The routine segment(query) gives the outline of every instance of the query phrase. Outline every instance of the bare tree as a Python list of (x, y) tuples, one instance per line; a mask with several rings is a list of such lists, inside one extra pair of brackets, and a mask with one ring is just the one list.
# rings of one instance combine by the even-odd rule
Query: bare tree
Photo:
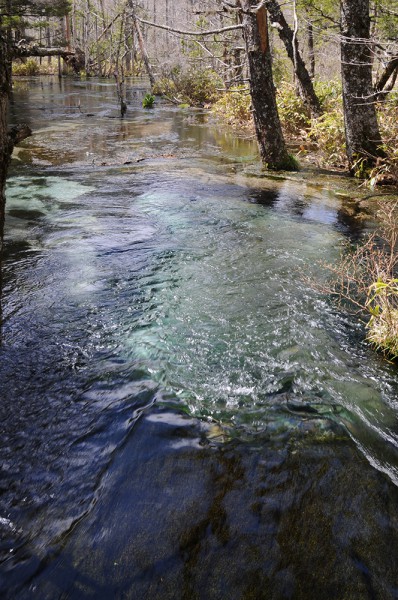
[(298, 41), (296, 33), (288, 24), (285, 18), (277, 0), (265, 0), (264, 3), (270, 15), (272, 21), (272, 25), (277, 28), (280, 37), (286, 49), (287, 54), (293, 63), (294, 70), (301, 98), (309, 108), (313, 117), (318, 117), (322, 112), (319, 100), (315, 92), (310, 74), (309, 74), (299, 49)]
[(381, 146), (382, 142), (377, 120), (375, 104), (375, 96), (372, 83), (372, 58), (370, 44), (370, 31), (369, 0), (341, 0), (341, 67), (343, 90), (343, 97), (347, 154), (351, 170), (357, 171), (359, 164), (372, 165), (376, 162), (377, 158), (384, 156)]
[(264, 6), (257, 8), (255, 0), (239, 0), (242, 11), (242, 21), (249, 66), (250, 87), (253, 109), (253, 115), (258, 143), (262, 160), (271, 169), (290, 169), (294, 168), (293, 162), (287, 151), (282, 131), (276, 103), (275, 89), (273, 81), (271, 51), (270, 53), (267, 13)]

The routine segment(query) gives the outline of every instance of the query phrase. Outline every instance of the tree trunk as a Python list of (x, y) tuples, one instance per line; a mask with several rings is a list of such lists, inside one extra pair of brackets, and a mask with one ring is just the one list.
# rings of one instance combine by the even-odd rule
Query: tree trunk
[(131, 17), (127, 12), (126, 14), (126, 20), (124, 28), (124, 45), (125, 55), (124, 60), (126, 73), (131, 76), (133, 72), (134, 52), (133, 50), (134, 44), (132, 30)]
[[(165, 23), (167, 27), (169, 24), (169, 7), (168, 0), (165, 0)], [(166, 47), (168, 50), (169, 46), (169, 36), (166, 36)]]
[(3, 245), (5, 214), (5, 188), (8, 169), (14, 145), (32, 133), (27, 126), (15, 127), (10, 133), (8, 130), (8, 112), (9, 98), (11, 90), (11, 55), (9, 41), (8, 32), (2, 29), (0, 21), (0, 345), (1, 343), (2, 312), (1, 299), (3, 283), (2, 274)]
[(128, 0), (128, 4), (134, 29), (137, 36), (138, 43), (145, 66), (150, 82), (151, 88), (153, 88), (155, 84), (155, 79), (152, 68), (150, 64), (149, 57), (147, 52), (140, 25), (136, 16), (135, 11), (134, 5), (132, 0)]
[(293, 61), (294, 71), (298, 85), (300, 96), (310, 110), (313, 117), (317, 117), (321, 115), (322, 111), (319, 100), (314, 90), (312, 81), (298, 47), (298, 42), (292, 30), (288, 24), (281, 10), (277, 0), (265, 0), (265, 5), (269, 13), (271, 20), (273, 26), (277, 28), (280, 38), (284, 44), (289, 58)]
[[(46, 27), (46, 32), (47, 46), (50, 47), (51, 45), (51, 34), (49, 26)], [(51, 63), (51, 56), (49, 55), (47, 59), (48, 64), (50, 67)]]
[(120, 105), (120, 110), (121, 118), (123, 118), (127, 111), (127, 104), (125, 98), (125, 82), (124, 75), (123, 66), (117, 67), (114, 72), (114, 78), (115, 76), (117, 94)]
[(0, 251), (2, 246), (4, 227), (5, 205), (5, 186), (8, 168), (11, 154), (10, 149), (10, 143), (8, 135), (8, 125), (7, 121), (9, 97), (11, 90), (11, 61), (9, 41), (9, 35), (7, 31), (1, 28), (0, 23)]
[(14, 127), (10, 131), (8, 128), (8, 112), (9, 98), (11, 91), (11, 65), (12, 61), (11, 44), (11, 37), (8, 30), (2, 28), (0, 23), (0, 256), (2, 251), (4, 229), (5, 211), (5, 187), (8, 169), (14, 145), (31, 135), (31, 131), (26, 125)]
[(314, 79), (315, 75), (315, 57), (314, 44), (313, 25), (308, 19), (307, 26), (308, 51), (310, 66), (309, 73), (312, 80)]
[(33, 57), (50, 57), (54, 56), (61, 57), (65, 59), (71, 58), (79, 53), (72, 50), (65, 50), (64, 48), (50, 47), (42, 47), (30, 44), (20, 45), (11, 47), (12, 59), (18, 58)]
[(68, 13), (64, 18), (65, 20), (65, 36), (67, 45), (67, 49), (70, 50), (72, 46), (71, 45), (71, 36), (70, 17)]
[(377, 121), (375, 106), (375, 96), (372, 84), (372, 60), (370, 47), (368, 42), (370, 31), (369, 0), (341, 0), (341, 61), (346, 142), (347, 154), (351, 171), (358, 173), (360, 169), (371, 167), (379, 157), (385, 156), (380, 147), (382, 142)]
[(253, 114), (256, 133), (262, 159), (268, 168), (275, 169), (294, 169), (293, 162), (287, 151), (283, 136), (277, 108), (273, 81), (271, 55), (269, 45), (267, 17), (267, 13), (264, 7), (256, 12), (252, 11), (256, 4), (256, 0), (240, 0), (242, 11), (242, 21), (249, 66), (250, 90), (253, 108)]

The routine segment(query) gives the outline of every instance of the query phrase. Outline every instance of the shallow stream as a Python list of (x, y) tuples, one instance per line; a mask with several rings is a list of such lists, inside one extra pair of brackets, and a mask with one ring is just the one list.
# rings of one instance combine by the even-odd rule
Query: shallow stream
[(221, 130), (204, 111), (181, 109), (157, 103), (152, 111), (140, 108), (147, 87), (141, 82), (131, 83), (127, 117), (119, 119), (113, 82), (97, 80), (79, 81), (46, 78), (18, 81), (14, 88), (11, 121), (28, 121), (35, 133), (15, 154), (7, 191), (0, 359), (0, 493), (0, 592), (10, 598), (144, 598), (149, 599), (398, 598), (398, 371), (364, 344), (362, 325), (347, 317), (307, 283), (303, 274), (322, 282), (325, 274), (318, 261), (335, 261), (346, 238), (358, 239), (373, 224), (361, 210), (346, 211), (356, 188), (338, 176), (321, 177), (307, 172), (294, 177), (266, 177), (259, 169), (255, 144)]

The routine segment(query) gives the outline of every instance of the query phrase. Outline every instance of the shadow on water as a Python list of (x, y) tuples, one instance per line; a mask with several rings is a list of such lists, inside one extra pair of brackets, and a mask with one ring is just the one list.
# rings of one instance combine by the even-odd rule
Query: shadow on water
[(314, 444), (314, 439), (304, 439), (298, 449), (287, 437), (284, 443), (274, 445), (261, 437), (247, 445), (237, 442), (218, 445), (208, 441), (204, 426), (167, 410), (155, 409), (142, 420), (108, 472), (96, 507), (71, 537), (59, 556), (39, 575), (30, 591), (21, 597), (52, 598), (56, 597), (83, 598), (135, 597), (146, 598), (301, 598), (395, 598), (397, 593), (395, 575), (397, 539), (396, 515), (397, 489), (389, 486), (379, 473), (366, 468), (364, 461), (344, 439), (344, 434), (335, 429), (338, 441), (329, 440)]
[(256, 151), (250, 140), (237, 143), (206, 121), (206, 114), (159, 105), (150, 113), (139, 106), (144, 86), (131, 91), (128, 116), (120, 122), (114, 87), (104, 80), (86, 82), (38, 80), (15, 91), (13, 111), (29, 113), (37, 133), (16, 154), (7, 191), (7, 218), (3, 267), (3, 324), (0, 367), (2, 401), (0, 405), (0, 591), (5, 598), (217, 598), (246, 599), (271, 598), (397, 598), (398, 390), (395, 368), (373, 354), (361, 341), (362, 326), (348, 321), (298, 276), (303, 271), (322, 279), (318, 260), (335, 261), (345, 237), (358, 238), (370, 227), (366, 213), (335, 196), (335, 182), (247, 177), (243, 170)]
[[(314, 199), (313, 194), (292, 194), (290, 191), (286, 198), (279, 190), (271, 189), (259, 189), (251, 192), (248, 198), (249, 202), (286, 212), (290, 216), (294, 216), (303, 219), (321, 219), (325, 222), (332, 224), (337, 230), (345, 235), (353, 242), (359, 241), (368, 230), (369, 222), (369, 216), (361, 206), (357, 200), (347, 200), (336, 210), (335, 206), (314, 206)], [(318, 215), (313, 211), (318, 211)]]

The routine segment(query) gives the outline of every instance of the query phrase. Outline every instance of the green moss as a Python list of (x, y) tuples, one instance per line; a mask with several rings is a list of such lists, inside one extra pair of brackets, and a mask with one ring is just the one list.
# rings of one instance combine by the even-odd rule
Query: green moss
[(296, 171), (300, 170), (299, 164), (296, 158), (292, 154), (288, 154), (286, 159), (272, 166), (265, 164), (265, 168), (274, 171)]
[(289, 153), (287, 159), (282, 168), (283, 170), (292, 171), (296, 171), (300, 170), (300, 165), (296, 157)]

